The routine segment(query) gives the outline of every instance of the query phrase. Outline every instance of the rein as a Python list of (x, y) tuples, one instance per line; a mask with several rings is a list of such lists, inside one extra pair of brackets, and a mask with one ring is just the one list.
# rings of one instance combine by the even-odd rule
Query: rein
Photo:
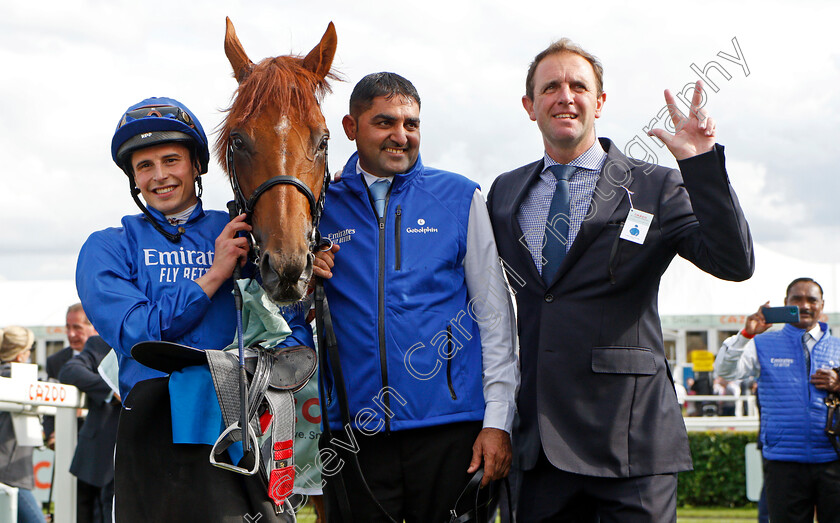
[[(232, 140), (229, 140), (226, 152), (228, 170), (235, 201), (237, 212), (246, 214), (246, 220), (250, 223), (254, 208), (260, 196), (275, 185), (291, 185), (304, 195), (309, 202), (313, 235), (310, 239), (310, 251), (315, 251), (321, 243), (321, 238), (318, 227), (325, 203), (326, 192), (330, 182), (327, 148), (324, 152), (324, 176), (321, 190), (317, 201), (309, 186), (294, 176), (284, 175), (275, 176), (259, 185), (249, 198), (246, 198), (241, 188), (236, 171), (234, 157), (234, 151)], [(259, 258), (258, 246), (252, 240), (255, 259)]]

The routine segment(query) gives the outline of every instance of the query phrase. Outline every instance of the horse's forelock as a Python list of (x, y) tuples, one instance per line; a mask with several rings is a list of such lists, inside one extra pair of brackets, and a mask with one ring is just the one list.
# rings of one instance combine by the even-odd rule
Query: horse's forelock
[(308, 125), (316, 121), (316, 114), (320, 114), (320, 103), (325, 95), (331, 91), (328, 79), (338, 78), (332, 72), (322, 79), (301, 65), (304, 58), (295, 56), (280, 56), (265, 59), (254, 66), (250, 74), (242, 81), (234, 95), (234, 99), (219, 127), (219, 132), (215, 145), (215, 154), (225, 170), (229, 174), (226, 155), (231, 130), (242, 125), (247, 120), (257, 115), (270, 104), (284, 108), (289, 116)]

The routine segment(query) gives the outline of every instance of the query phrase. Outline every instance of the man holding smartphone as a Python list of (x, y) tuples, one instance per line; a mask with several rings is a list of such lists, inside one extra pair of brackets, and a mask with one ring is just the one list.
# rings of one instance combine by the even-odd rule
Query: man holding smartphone
[(771, 521), (812, 523), (815, 508), (819, 522), (840, 522), (840, 459), (824, 431), (827, 416), (826, 393), (839, 391), (840, 339), (831, 335), (827, 325), (819, 321), (824, 307), (822, 287), (811, 278), (797, 278), (787, 288), (785, 306), (798, 306), (799, 317), (792, 316), (780, 331), (766, 332), (772, 326), (763, 313), (769, 301), (748, 317), (744, 328), (740, 333), (725, 340), (718, 353), (715, 364), (715, 374), (726, 379), (742, 379), (757, 375), (759, 400), (762, 408), (760, 436), (765, 460), (765, 483)]

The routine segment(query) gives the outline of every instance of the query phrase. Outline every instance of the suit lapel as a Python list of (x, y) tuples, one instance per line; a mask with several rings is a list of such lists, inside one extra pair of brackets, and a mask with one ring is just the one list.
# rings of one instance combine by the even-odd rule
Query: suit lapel
[(508, 224), (516, 245), (515, 250), (517, 254), (517, 264), (522, 267), (527, 267), (533, 279), (542, 283), (542, 279), (524, 240), (524, 234), (520, 226), (518, 218), (519, 210), (522, 203), (536, 179), (542, 171), (544, 161), (540, 160), (522, 168), (522, 172), (513, 178), (511, 189), (512, 198), (506, 211), (508, 218)]
[(555, 285), (585, 252), (604, 227), (621, 201), (627, 197), (624, 187), (629, 188), (633, 180), (632, 171), (634, 166), (629, 159), (618, 151), (614, 144), (609, 139), (601, 139), (602, 145), (608, 156), (601, 171), (590, 201), (589, 211), (574, 241), (562, 263), (555, 278), (549, 287)]

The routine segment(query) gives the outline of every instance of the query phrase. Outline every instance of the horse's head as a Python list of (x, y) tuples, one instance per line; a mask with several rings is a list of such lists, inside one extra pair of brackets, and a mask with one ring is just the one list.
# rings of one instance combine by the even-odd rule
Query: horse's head
[[(319, 44), (305, 57), (285, 56), (266, 58), (256, 65), (249, 59), (236, 35), (231, 20), (227, 19), (225, 50), (239, 85), (232, 104), (221, 126), (215, 152), (233, 182), (237, 182), (244, 200), (249, 200), (254, 239), (264, 289), (275, 302), (285, 304), (297, 301), (303, 297), (312, 272), (315, 231), (314, 218), (320, 210), (313, 207), (304, 187), (308, 187), (317, 203), (325, 181), (328, 131), (318, 103), (329, 89), (328, 80), (337, 40), (334, 25), (330, 23)], [(259, 193), (260, 187), (270, 179), (274, 184)], [(299, 180), (303, 185), (295, 185), (290, 177)]]

